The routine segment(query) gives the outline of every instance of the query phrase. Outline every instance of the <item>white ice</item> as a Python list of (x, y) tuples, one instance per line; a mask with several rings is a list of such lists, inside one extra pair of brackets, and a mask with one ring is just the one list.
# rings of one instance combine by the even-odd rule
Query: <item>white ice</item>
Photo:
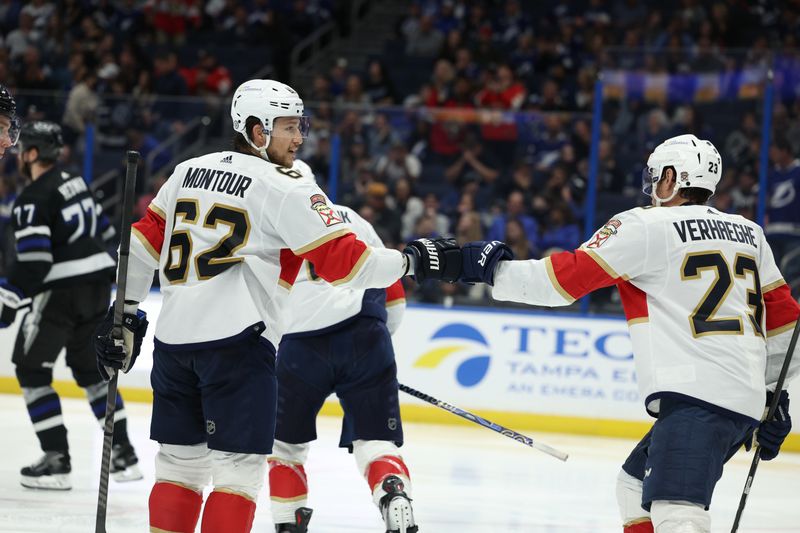
[[(622, 532), (614, 496), (617, 469), (635, 442), (628, 440), (527, 432), (529, 436), (571, 453), (566, 464), (486, 429), (475, 426), (442, 426), (406, 423), (406, 445), (402, 448), (414, 482), (414, 507), (421, 533), (464, 533), (511, 532), (544, 533)], [(62, 493), (27, 490), (18, 484), (19, 468), (38, 459), (41, 454), (21, 396), (0, 395), (0, 452), (3, 458), (0, 470), (0, 532), (85, 533), (94, 531), (102, 436), (85, 400), (62, 399), (71, 448), (73, 489)], [(310, 529), (313, 533), (383, 532), (378, 512), (373, 506), (363, 479), (357, 473), (351, 456), (337, 448), (339, 420), (323, 416), (318, 422), (320, 438), (312, 448), (307, 468), (310, 485), (310, 506), (315, 510)], [(768, 532), (800, 532), (800, 455), (785, 453), (773, 461), (760, 464), (740, 529), (741, 533)], [(147, 499), (153, 480), (153, 458), (158, 446), (148, 439), (150, 404), (128, 403), (129, 427), (146, 479), (124, 484), (111, 482), (107, 526), (108, 533), (148, 532)], [(712, 502), (713, 532), (729, 532), (752, 456), (741, 452), (729, 463)], [(273, 532), (266, 486), (259, 500), (253, 532)]]

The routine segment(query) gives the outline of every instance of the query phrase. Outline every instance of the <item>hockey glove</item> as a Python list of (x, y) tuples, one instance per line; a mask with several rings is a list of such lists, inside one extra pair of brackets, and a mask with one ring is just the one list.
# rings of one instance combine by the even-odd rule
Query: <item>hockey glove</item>
[[(785, 439), (791, 431), (792, 425), (791, 418), (789, 414), (789, 398), (787, 390), (782, 390), (780, 395), (777, 408), (772, 419), (761, 422), (756, 433), (756, 439), (760, 446), (760, 456), (762, 460), (767, 461), (775, 458), (778, 454), (781, 446)], [(768, 390), (766, 405), (770, 405), (775, 394)]]
[(512, 260), (514, 257), (513, 251), (504, 243), (499, 241), (474, 241), (466, 244), (462, 247), (463, 259), (463, 265), (462, 274), (460, 281), (468, 283), (473, 283), (482, 282), (493, 286), (494, 276), (494, 272), (498, 263), (502, 260)]
[(0, 329), (9, 327), (15, 320), (17, 311), (31, 305), (31, 299), (25, 297), (21, 290), (15, 286), (7, 282), (3, 281), (0, 285)]
[(403, 252), (407, 255), (413, 267), (413, 274), (417, 282), (421, 283), (426, 280), (430, 279), (451, 282), (455, 282), (460, 276), (462, 264), (461, 251), (454, 239), (446, 239), (442, 238), (430, 239), (422, 238), (409, 242)]
[(114, 312), (113, 305), (109, 310), (105, 318), (98, 326), (95, 333), (95, 349), (97, 358), (98, 368), (104, 380), (108, 381), (116, 370), (121, 370), (126, 373), (132, 368), (141, 349), (141, 345), (148, 326), (148, 322), (144, 311), (136, 309), (135, 305), (126, 304), (122, 324), (123, 339), (119, 340), (112, 337), (113, 320)]

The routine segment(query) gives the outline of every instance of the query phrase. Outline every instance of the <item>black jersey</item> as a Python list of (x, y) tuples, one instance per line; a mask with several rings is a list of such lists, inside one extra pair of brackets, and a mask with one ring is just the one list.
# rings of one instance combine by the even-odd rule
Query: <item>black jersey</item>
[(67, 287), (89, 282), (112, 279), (115, 262), (106, 250), (104, 241), (112, 236), (114, 232), (83, 178), (54, 166), (26, 187), (15, 201), (11, 218), (16, 244), (16, 260), (9, 273), (8, 280), (23, 291), (26, 296), (32, 296), (43, 290), (56, 287)]

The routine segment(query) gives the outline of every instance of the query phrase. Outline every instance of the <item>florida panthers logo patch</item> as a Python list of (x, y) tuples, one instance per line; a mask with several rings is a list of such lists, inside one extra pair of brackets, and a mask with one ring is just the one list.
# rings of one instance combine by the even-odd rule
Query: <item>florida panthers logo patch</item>
[(315, 194), (310, 197), (311, 208), (317, 212), (326, 226), (328, 227), (344, 222), (327, 203), (325, 196), (319, 194)]
[(598, 248), (603, 245), (608, 238), (618, 233), (618, 229), (622, 224), (618, 219), (611, 219), (599, 230), (596, 233), (593, 239), (587, 244), (587, 248)]

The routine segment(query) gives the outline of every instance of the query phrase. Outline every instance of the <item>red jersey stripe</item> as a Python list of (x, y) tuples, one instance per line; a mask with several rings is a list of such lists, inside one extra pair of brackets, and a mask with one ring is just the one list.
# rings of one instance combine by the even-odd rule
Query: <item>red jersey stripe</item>
[(557, 283), (556, 290), (560, 288), (573, 298), (577, 299), (597, 289), (616, 284), (620, 277), (598, 257), (589, 254), (582, 250), (577, 250), (573, 253), (567, 251), (554, 254), (548, 258), (552, 267), (553, 276)]
[(301, 267), (304, 258), (296, 256), (290, 249), (286, 248), (280, 250), (280, 254), (279, 259), (281, 268), (279, 276), (279, 284), (285, 288), (290, 289), (294, 283)]
[(400, 279), (397, 280), (397, 281), (386, 289), (386, 305), (392, 305), (400, 302), (401, 301), (405, 301), (405, 293), (404, 288)]
[(144, 216), (138, 221), (132, 225), (132, 231), (142, 242), (150, 254), (158, 261), (164, 240), (165, 222), (164, 217), (151, 206), (148, 207)]
[(774, 336), (790, 329), (794, 324), (800, 315), (800, 306), (792, 296), (789, 287), (785, 282), (763, 294), (765, 306), (767, 336)]
[(313, 264), (316, 274), (333, 285), (337, 285), (350, 280), (356, 275), (367, 258), (370, 251), (364, 242), (358, 240), (354, 233), (349, 233), (325, 242), (311, 250), (305, 252), (300, 255)]
[(630, 281), (622, 281), (617, 284), (626, 318), (629, 325), (645, 322), (649, 319), (646, 293), (633, 285)]

